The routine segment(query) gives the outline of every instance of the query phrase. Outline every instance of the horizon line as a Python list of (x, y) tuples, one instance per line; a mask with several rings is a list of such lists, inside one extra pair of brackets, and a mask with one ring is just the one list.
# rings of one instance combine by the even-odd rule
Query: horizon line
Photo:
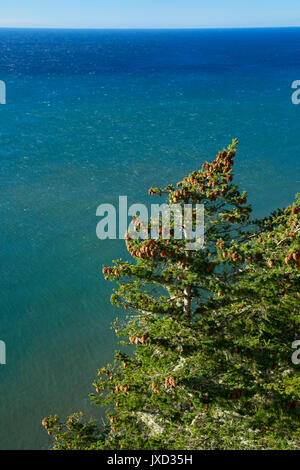
[(0, 23), (0, 29), (19, 30), (27, 29), (30, 30), (34, 29), (37, 30), (102, 30), (206, 30), (235, 29), (287, 29), (293, 29), (300, 28), (300, 25), (288, 26), (283, 25), (279, 26), (214, 26), (192, 27), (132, 27), (86, 27), (78, 26), (80, 27), (72, 26), (63, 27), (61, 26), (3, 26), (2, 27)]

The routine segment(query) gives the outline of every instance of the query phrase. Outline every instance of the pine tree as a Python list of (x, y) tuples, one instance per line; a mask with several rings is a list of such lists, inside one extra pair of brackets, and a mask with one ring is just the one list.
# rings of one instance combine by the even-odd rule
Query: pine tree
[[(56, 417), (46, 418), (43, 423), (57, 440), (56, 448), (138, 449), (214, 449), (299, 448), (299, 405), (300, 385), (299, 368), (291, 362), (293, 340), (299, 339), (299, 228), (300, 200), (284, 210), (279, 210), (264, 220), (249, 221), (251, 208), (247, 203), (246, 191), (242, 192), (233, 182), (233, 167), (237, 141), (233, 141), (232, 145), (218, 154), (212, 163), (204, 163), (202, 169), (192, 173), (174, 186), (170, 185), (163, 189), (151, 188), (149, 194), (168, 197), (169, 206), (192, 204), (194, 225), (196, 221), (196, 204), (204, 204), (205, 216), (204, 249), (192, 251), (187, 249), (187, 239), (179, 240), (174, 237), (174, 219), (171, 224), (171, 239), (164, 239), (163, 227), (159, 227), (157, 239), (136, 239), (127, 234), (126, 246), (134, 261), (130, 263), (116, 260), (113, 267), (103, 267), (104, 277), (119, 284), (111, 298), (112, 303), (124, 309), (128, 315), (124, 321), (115, 320), (114, 327), (121, 340), (123, 350), (116, 353), (114, 362), (99, 370), (92, 401), (107, 408), (108, 425), (99, 430), (94, 422), (84, 423), (81, 416), (75, 415), (62, 425)], [(146, 226), (137, 217), (133, 221), (137, 232), (150, 232), (154, 220)], [(131, 346), (134, 350), (126, 354), (123, 349)]]

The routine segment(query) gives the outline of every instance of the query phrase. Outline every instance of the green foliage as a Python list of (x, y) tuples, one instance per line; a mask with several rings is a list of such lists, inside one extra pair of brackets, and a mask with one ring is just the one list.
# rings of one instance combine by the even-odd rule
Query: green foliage
[[(198, 251), (187, 251), (186, 240), (163, 239), (162, 228), (158, 239), (126, 239), (127, 248), (134, 259), (133, 263), (116, 260), (113, 267), (103, 267), (104, 277), (119, 284), (111, 298), (112, 303), (126, 310), (128, 314), (126, 321), (116, 322), (114, 326), (122, 344), (132, 348), (128, 354), (117, 351), (114, 362), (99, 371), (92, 400), (95, 405), (105, 406), (107, 411), (107, 425), (99, 429), (94, 422), (85, 423), (82, 416), (76, 415), (61, 425), (57, 417), (45, 419), (46, 429), (56, 437), (56, 449), (300, 449), (299, 366), (292, 364), (292, 342), (299, 338), (299, 318), (300, 198), (285, 209), (278, 210), (263, 220), (249, 221), (251, 208), (247, 203), (247, 196), (233, 182), (233, 168), (237, 140), (229, 148), (220, 152), (212, 163), (204, 163), (203, 167), (178, 183), (176, 188), (170, 185), (163, 189), (151, 188), (149, 193), (160, 197), (167, 194), (170, 204), (191, 204), (202, 203), (205, 207), (205, 248)], [(149, 230), (136, 217), (133, 222), (137, 231)]]

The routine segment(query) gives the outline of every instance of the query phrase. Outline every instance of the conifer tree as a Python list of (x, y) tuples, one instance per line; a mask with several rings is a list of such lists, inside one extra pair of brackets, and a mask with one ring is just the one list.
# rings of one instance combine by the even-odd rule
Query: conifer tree
[[(124, 348), (116, 353), (114, 362), (99, 370), (92, 401), (97, 405), (105, 406), (107, 411), (107, 425), (99, 428), (94, 422), (85, 423), (81, 415), (75, 415), (62, 425), (57, 416), (43, 419), (43, 424), (57, 441), (54, 448), (87, 449), (242, 449), (299, 448), (300, 437), (299, 420), (300, 379), (298, 367), (291, 361), (293, 341), (300, 339), (299, 316), (300, 200), (262, 220), (250, 221), (251, 206), (247, 202), (246, 192), (241, 192), (233, 180), (233, 167), (237, 143), (236, 139), (227, 149), (220, 152), (212, 163), (205, 162), (201, 170), (195, 171), (174, 186), (150, 189), (150, 195), (167, 196), (169, 206), (191, 204), (194, 224), (196, 220), (196, 204), (204, 204), (205, 234), (203, 250), (187, 250), (187, 239), (179, 240), (174, 237), (175, 224), (171, 221), (171, 238), (165, 240), (163, 226), (158, 229), (158, 237), (154, 239), (137, 239), (127, 234), (126, 246), (134, 262), (115, 261), (114, 266), (102, 268), (105, 278), (118, 284), (111, 298), (113, 304), (124, 309), (127, 315), (126, 320), (115, 320), (114, 327)], [(146, 225), (136, 217), (133, 221), (137, 232), (150, 232), (153, 221)], [(127, 354), (124, 347), (132, 347)]]

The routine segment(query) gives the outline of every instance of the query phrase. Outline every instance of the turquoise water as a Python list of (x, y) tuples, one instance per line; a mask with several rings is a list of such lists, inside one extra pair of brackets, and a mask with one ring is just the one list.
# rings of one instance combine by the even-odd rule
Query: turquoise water
[(279, 206), (287, 205), (299, 190), (299, 148), (300, 108), (291, 103), (291, 83), (300, 78), (300, 29), (175, 31), (72, 31), (4, 30), (0, 31), (0, 79), (7, 83), (7, 104), (0, 106), (1, 169), (0, 174), (0, 213), (2, 228), (0, 235), (1, 276), (0, 281), (0, 338), (7, 344), (7, 365), (0, 367), (0, 449), (47, 449), (51, 443), (40, 424), (42, 417), (57, 412), (63, 416), (79, 409), (90, 415), (98, 410), (89, 405), (88, 394), (97, 369), (112, 359), (117, 342), (109, 326), (114, 317), (124, 315), (110, 305), (109, 299), (112, 286), (104, 281), (101, 274), (102, 264), (127, 255), (122, 241), (101, 241), (96, 238), (96, 207), (103, 202), (117, 203), (119, 195), (128, 195), (129, 203), (149, 201), (147, 191), (149, 187), (176, 182), (237, 137), (241, 141), (235, 168), (237, 181), (248, 191), (256, 215), (264, 215)]

